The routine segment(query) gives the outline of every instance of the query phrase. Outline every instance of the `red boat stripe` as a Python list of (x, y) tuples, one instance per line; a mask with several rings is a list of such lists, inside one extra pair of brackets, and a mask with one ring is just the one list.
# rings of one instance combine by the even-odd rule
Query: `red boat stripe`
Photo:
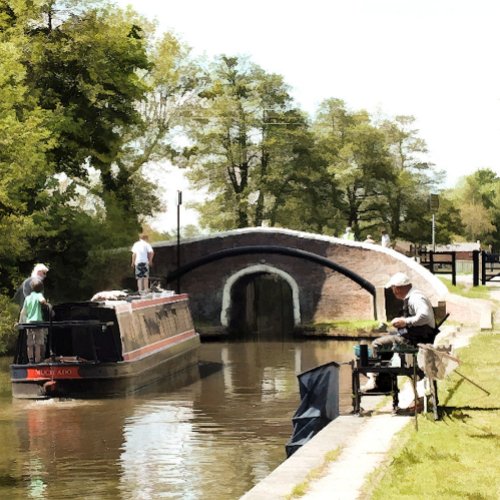
[(78, 366), (46, 366), (37, 368), (31, 367), (27, 368), (27, 372), (26, 379), (33, 380), (60, 379), (76, 379), (81, 378)]
[(179, 334), (172, 337), (167, 338), (129, 352), (123, 354), (124, 361), (129, 361), (133, 360), (138, 359), (148, 354), (150, 354), (156, 351), (159, 351), (168, 346), (173, 345), (188, 339), (195, 336), (196, 334), (195, 330), (189, 330)]

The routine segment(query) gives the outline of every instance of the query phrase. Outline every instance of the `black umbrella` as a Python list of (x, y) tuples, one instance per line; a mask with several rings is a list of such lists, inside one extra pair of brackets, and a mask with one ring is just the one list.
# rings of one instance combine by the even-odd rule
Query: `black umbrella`
[(330, 422), (339, 415), (339, 364), (333, 361), (304, 372), (298, 375), (301, 402), (293, 417), (293, 434), (286, 446), (287, 457), (291, 456), (294, 452), (309, 440)]

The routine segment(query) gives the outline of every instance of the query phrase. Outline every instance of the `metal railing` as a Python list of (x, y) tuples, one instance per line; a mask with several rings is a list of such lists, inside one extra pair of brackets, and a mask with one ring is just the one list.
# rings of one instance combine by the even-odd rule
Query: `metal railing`
[[(483, 251), (475, 250), (472, 253), (472, 264), (473, 286), (479, 286), (480, 282), (483, 285), (496, 279), (500, 280), (500, 254)], [(421, 264), (434, 274), (451, 274), (453, 285), (456, 285), (457, 263), (455, 251), (445, 252), (420, 251), (419, 254)]]
[(451, 274), (452, 278), (452, 284), (456, 285), (456, 251), (442, 252), (426, 251), (422, 251), (419, 253), (420, 259), (420, 264), (428, 269), (432, 274)]
[(484, 286), (488, 281), (492, 281), (496, 278), (500, 277), (500, 254), (496, 253), (490, 253), (483, 251), (481, 253), (481, 281)]

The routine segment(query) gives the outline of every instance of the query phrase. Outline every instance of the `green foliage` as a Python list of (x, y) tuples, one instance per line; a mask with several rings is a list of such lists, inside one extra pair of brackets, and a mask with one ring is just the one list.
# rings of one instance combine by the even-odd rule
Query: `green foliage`
[[(28, 81), (43, 108), (58, 111), (59, 144), (52, 152), (53, 159), (59, 172), (65, 172), (68, 176), (87, 177), (84, 167), (87, 162), (102, 171), (104, 186), (109, 189), (114, 186), (114, 178), (111, 174), (110, 168), (119, 151), (123, 141), (122, 135), (124, 128), (140, 122), (140, 116), (134, 104), (143, 97), (146, 87), (137, 74), (139, 70), (147, 70), (149, 66), (144, 39), (140, 29), (134, 28), (134, 19), (128, 19), (119, 11), (110, 12), (105, 9), (91, 9), (78, 14), (65, 17), (57, 26), (40, 20), (40, 24), (29, 32), (30, 44)], [(57, 10), (58, 2), (53, 2), (52, 7)]]
[(162, 209), (157, 190), (157, 179), (166, 178), (162, 165), (167, 159), (177, 161), (177, 152), (173, 146), (179, 138), (181, 126), (190, 120), (199, 99), (198, 95), (203, 76), (199, 67), (190, 57), (190, 49), (169, 33), (165, 33), (159, 40), (152, 40), (149, 53), (150, 69), (143, 75), (147, 88), (144, 97), (136, 105), (142, 121), (127, 129), (123, 134), (124, 146), (116, 162), (123, 176), (123, 186), (129, 186), (130, 193), (129, 200), (123, 199), (139, 217), (139, 221), (144, 223), (146, 216), (150, 216)]
[(364, 111), (349, 111), (341, 99), (328, 99), (320, 105), (313, 127), (319, 153), (327, 165), (323, 181), (327, 185), (335, 186), (338, 196), (331, 200), (330, 206), (340, 208), (342, 221), (331, 221), (336, 229), (344, 228), (347, 223), (359, 234), (361, 227), (373, 228), (385, 206), (384, 200), (378, 194), (382, 189), (384, 182), (392, 182), (394, 176), (387, 147), (383, 133), (371, 124), (369, 115)]
[(305, 118), (295, 107), (281, 76), (267, 73), (257, 66), (243, 59), (221, 56), (211, 70), (196, 117), (189, 129), (192, 146), (184, 150), (185, 164), (191, 168), (188, 174), (196, 187), (209, 189), (211, 197), (199, 206), (202, 225), (215, 229), (280, 224), (281, 220), (279, 209), (286, 200), (290, 200), (296, 194), (293, 187), (300, 178), (300, 170), (308, 166), (306, 160), (312, 140), (308, 138)]
[[(216, 222), (218, 229), (227, 229), (233, 227), (245, 227), (250, 225), (250, 210), (251, 178), (259, 163), (258, 145), (252, 141), (250, 135), (258, 133), (259, 119), (256, 112), (258, 104), (258, 93), (255, 88), (259, 69), (253, 65), (237, 59), (222, 56), (212, 70), (209, 84), (202, 95), (205, 99), (199, 110), (201, 120), (196, 120), (189, 132), (196, 145), (196, 149), (190, 149), (186, 157), (191, 167), (190, 177), (197, 187), (208, 187), (212, 195), (211, 200), (207, 202), (207, 210), (211, 213), (217, 212), (222, 203), (225, 211)], [(202, 224), (207, 224), (207, 220), (202, 211)], [(213, 222), (209, 221), (210, 226), (214, 227)]]
[(390, 182), (385, 185), (383, 193), (387, 201), (387, 210), (382, 213), (382, 217), (389, 232), (394, 239), (398, 237), (414, 243), (421, 243), (430, 242), (432, 238), (430, 232), (432, 215), (428, 203), (428, 197), (440, 180), (441, 174), (436, 174), (433, 170), (432, 165), (425, 160), (427, 149), (425, 142), (418, 135), (418, 130), (414, 129), (415, 118), (411, 116), (397, 116), (392, 120), (387, 120), (381, 123), (380, 127), (384, 132), (392, 160), (395, 176)]
[(86, 285), (87, 293), (87, 298), (91, 298), (96, 292), (104, 290), (118, 290), (135, 288), (136, 285), (133, 271), (130, 266), (130, 248), (123, 248), (116, 250), (93, 250), (89, 257), (88, 265), (83, 272), (83, 278)]
[(17, 330), (15, 327), (20, 311), (18, 305), (13, 303), (9, 297), (0, 294), (0, 354), (11, 350), (17, 337)]
[(314, 137), (310, 130), (306, 129), (305, 124), (299, 129), (294, 131), (295, 137), (283, 137), (285, 145), (294, 140), (294, 145), (291, 149), (291, 156), (288, 160), (284, 158), (279, 169), (269, 173), (269, 178), (273, 180), (268, 189), (273, 195), (273, 204), (269, 214), (269, 225), (287, 227), (299, 230), (329, 234), (334, 234), (340, 225), (341, 216), (340, 211), (340, 192), (335, 181), (327, 174), (327, 164), (321, 156), (315, 144)]
[(93, 251), (130, 245), (136, 237), (143, 219), (152, 215), (159, 206), (155, 182), (146, 178), (143, 166), (149, 161), (164, 158), (167, 152), (160, 140), (171, 125), (170, 119), (164, 122), (161, 136), (146, 142), (142, 151), (137, 150), (138, 140), (151, 123), (145, 121), (149, 116), (137, 103), (158, 94), (160, 87), (172, 102), (187, 88), (193, 88), (180, 66), (185, 57), (185, 49), (171, 36), (166, 36), (151, 54), (148, 36), (153, 34), (151, 25), (133, 13), (108, 8), (105, 1), (52, 0), (48, 2), (28, 2), (20, 1), (0, 3), (0, 177), (0, 226), (3, 236), (0, 246), (0, 288), (9, 294), (30, 271), (34, 261), (46, 261), (52, 269), (46, 286), (52, 298), (89, 298), (92, 279), (86, 275)]
[[(120, 277), (126, 274), (130, 261), (130, 248), (137, 235), (135, 221), (123, 218), (123, 212), (118, 207), (115, 211), (113, 202), (108, 202), (107, 216), (94, 215), (63, 203), (54, 203), (46, 212), (43, 219), (38, 220), (38, 226), (44, 231), (33, 242), (38, 260), (48, 263), (50, 267), (46, 285), (46, 297), (54, 303), (75, 300), (87, 300), (96, 292), (110, 286), (114, 288), (124, 288), (113, 276), (113, 272), (118, 268), (123, 270), (115, 275)], [(117, 254), (109, 251), (109, 249), (125, 247), (125, 250)], [(108, 263), (102, 262), (104, 256), (110, 259)], [(25, 269), (29, 272), (29, 262), (26, 262)], [(56, 199), (64, 195), (53, 193)]]
[[(436, 230), (435, 232), (436, 242), (442, 244), (450, 243), (455, 240), (455, 235), (463, 234), (464, 229), (461, 212), (454, 201), (448, 197), (447, 193), (442, 193), (440, 196), (439, 208), (435, 216)], [(428, 241), (428, 239), (422, 241)]]
[(35, 220), (45, 209), (50, 202), (43, 193), (50, 183), (51, 167), (46, 158), (47, 151), (56, 144), (56, 140), (50, 133), (51, 113), (39, 108), (25, 84), (26, 72), (21, 62), (23, 36), (11, 41), (1, 41), (0, 46), (0, 225), (2, 236), (0, 243), (0, 256), (2, 280), (1, 286), (3, 290), (10, 285), (9, 275), (14, 271), (18, 257), (31, 251), (28, 236), (38, 232)]
[(449, 196), (459, 208), (463, 226), (463, 234), (467, 241), (480, 240), (486, 248), (490, 244), (495, 250), (500, 251), (500, 177), (490, 169), (481, 169), (463, 178), (455, 188), (449, 192)]
[(141, 115), (142, 123), (126, 132), (126, 156), (131, 168), (135, 171), (143, 165), (149, 162), (158, 162), (177, 155), (171, 143), (176, 141), (178, 128), (184, 125), (196, 111), (196, 106), (199, 100), (198, 95), (200, 91), (204, 76), (198, 64), (193, 61), (190, 55), (190, 49), (182, 43), (171, 34), (167, 32), (157, 41), (153, 45), (149, 53), (151, 67), (144, 77), (148, 87), (143, 99), (138, 104), (138, 109)]

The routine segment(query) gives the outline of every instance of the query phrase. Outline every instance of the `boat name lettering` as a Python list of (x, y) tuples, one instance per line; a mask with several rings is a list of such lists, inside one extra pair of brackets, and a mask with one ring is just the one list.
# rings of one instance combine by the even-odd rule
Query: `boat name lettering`
[(29, 369), (29, 378), (59, 377), (72, 378), (79, 378), (78, 367), (50, 367), (46, 368), (33, 368)]

